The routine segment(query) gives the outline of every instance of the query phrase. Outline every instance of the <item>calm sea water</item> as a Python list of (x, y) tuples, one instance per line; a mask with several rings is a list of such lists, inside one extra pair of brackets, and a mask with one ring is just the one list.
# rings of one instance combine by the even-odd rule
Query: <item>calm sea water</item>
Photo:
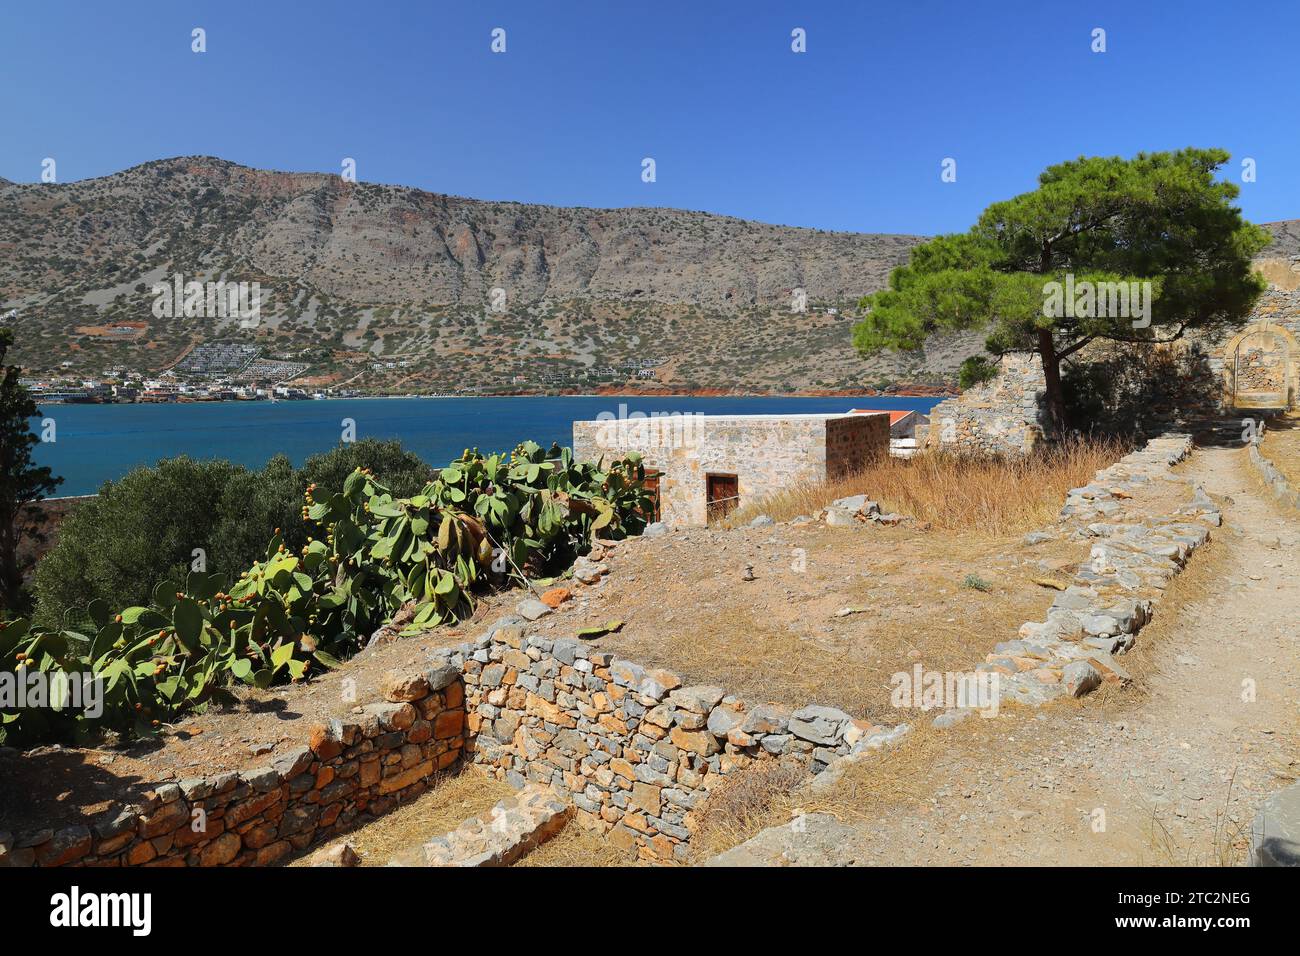
[[(629, 412), (700, 412), (710, 414), (754, 414), (843, 412), (853, 407), (929, 410), (937, 400), (922, 398), (724, 398), (592, 396), (563, 397), (359, 399), (308, 401), (106, 405), (47, 405), (41, 415), (55, 420), (55, 441), (38, 446), (35, 457), (65, 479), (57, 495), (90, 494), (135, 466), (182, 454), (197, 458), (221, 458), (260, 468), (273, 454), (284, 453), (299, 465), (307, 456), (339, 445), (344, 419), (355, 420), (356, 438), (396, 439), (432, 464), (441, 465), (459, 456), (465, 447), (477, 447), (485, 452), (506, 451), (528, 438), (543, 445), (572, 443), (572, 421), (595, 419), (603, 412), (617, 415), (622, 402)], [(40, 433), (39, 418), (32, 425)]]

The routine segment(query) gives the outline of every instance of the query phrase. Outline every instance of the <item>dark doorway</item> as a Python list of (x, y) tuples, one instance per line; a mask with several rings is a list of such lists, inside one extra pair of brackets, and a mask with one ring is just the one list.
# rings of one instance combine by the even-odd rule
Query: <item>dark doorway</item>
[(650, 522), (656, 522), (661, 520), (661, 509), (660, 484), (661, 472), (647, 468), (644, 475), (643, 487), (652, 500), (651, 511), (646, 520)]
[(738, 504), (738, 479), (736, 475), (716, 474), (707, 474), (706, 482), (707, 521), (712, 522), (723, 517), (735, 509)]

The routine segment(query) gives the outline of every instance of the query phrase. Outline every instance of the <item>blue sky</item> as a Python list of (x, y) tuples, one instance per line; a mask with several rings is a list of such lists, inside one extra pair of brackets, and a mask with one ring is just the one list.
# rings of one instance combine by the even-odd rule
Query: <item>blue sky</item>
[[(889, 2), (721, 0), (459, 2), (185, 2), (176, 0), (9, 3), (0, 22), (0, 176), (37, 182), (44, 157), (55, 158), (60, 182), (101, 175), (155, 158), (206, 153), (259, 168), (338, 172), (343, 157), (356, 158), (358, 178), (480, 198), (594, 206), (672, 206), (826, 229), (925, 234), (966, 229), (987, 203), (1030, 189), (1043, 166), (1082, 154), (1122, 154), (1192, 145), (1225, 147), (1235, 156), (1227, 174), (1239, 179), (1241, 158), (1255, 159), (1258, 181), (1243, 185), (1242, 208), (1255, 222), (1300, 217), (1300, 123), (1296, 123), (1300, 3), (1287, 2)], [(942, 183), (939, 166), (947, 156), (957, 160), (957, 182)], [(207, 53), (191, 52), (191, 29), (206, 29)], [(791, 52), (791, 30), (806, 29), (807, 53)], [(655, 158), (657, 182), (641, 182), (642, 158)], [(506, 30), (506, 53), (491, 53), (491, 30)], [(1093, 54), (1091, 32), (1105, 29), (1107, 52)]]

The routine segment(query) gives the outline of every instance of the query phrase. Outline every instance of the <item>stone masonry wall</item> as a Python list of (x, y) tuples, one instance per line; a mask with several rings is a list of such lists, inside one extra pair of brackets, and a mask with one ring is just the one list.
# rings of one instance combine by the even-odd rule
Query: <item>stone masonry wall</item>
[(1257, 431), (1249, 444), (1248, 455), (1250, 463), (1278, 502), (1288, 507), (1300, 510), (1300, 492), (1261, 450), (1265, 430), (1262, 428)]
[(139, 804), (115, 805), (87, 823), (32, 833), (0, 833), (0, 866), (217, 866), (272, 865), (365, 819), (379, 816), (423, 793), (431, 776), (458, 761), (464, 744), (464, 688), (457, 669), (441, 664), (426, 672), (388, 682), (384, 701), (360, 708), (360, 712), (313, 727), (310, 740), (261, 767), (157, 784)]
[(873, 458), (888, 453), (890, 446), (890, 426), (888, 413), (860, 414), (852, 417), (866, 419), (867, 427), (858, 426), (850, 417), (827, 419), (826, 424), (826, 476), (832, 478), (851, 473)]
[(1001, 358), (997, 377), (936, 405), (930, 412), (930, 423), (925, 438), (925, 447), (977, 454), (1027, 454), (1046, 436), (1047, 415), (1042, 402), (1046, 387), (1041, 360), (1036, 354), (1024, 355), (1006, 355)]
[[(1300, 398), (1300, 346), (1300, 291), (1274, 287), (1262, 295), (1247, 323), (1213, 338), (1197, 338), (1209, 354), (1209, 366), (1223, 383), (1224, 405), (1232, 405), (1236, 395), (1236, 406), (1242, 408), (1262, 407), (1256, 397), (1265, 393), (1284, 393), (1292, 408)], [(1267, 402), (1265, 407), (1276, 407), (1275, 403)]]
[(575, 457), (581, 460), (611, 459), (634, 451), (642, 454), (647, 467), (660, 472), (661, 521), (674, 526), (707, 524), (707, 474), (737, 475), (740, 505), (768, 495), (803, 480), (820, 480), (827, 476), (828, 457), (836, 469), (876, 447), (886, 453), (889, 441), (887, 416), (850, 415), (735, 416), (688, 416), (573, 422), (573, 446)]
[(532, 631), (532, 625), (513, 617), (496, 622), (478, 641), (443, 652), (443, 660), (464, 670), (470, 758), (519, 789), (531, 782), (546, 785), (574, 800), (575, 821), (650, 862), (680, 862), (687, 857), (687, 845), (708, 792), (728, 776), (761, 761), (781, 760), (815, 772), (840, 756), (879, 749), (907, 732), (907, 725), (885, 729), (830, 707), (810, 706), (794, 711), (768, 704), (750, 705), (713, 686), (684, 687), (676, 674), (619, 660), (578, 640), (545, 638)]
[(1017, 639), (998, 643), (978, 669), (1000, 673), (1003, 699), (1036, 706), (1063, 694), (1082, 697), (1105, 681), (1124, 682), (1129, 676), (1115, 658), (1130, 650), (1170, 582), (1223, 519), (1217, 506), (1200, 487), (1192, 488), (1187, 501), (1166, 512), (1128, 506), (1144, 487), (1159, 482), (1177, 484), (1182, 480), (1171, 469), (1193, 451), (1193, 440), (1186, 434), (1166, 433), (1097, 473), (1089, 484), (1070, 490), (1054, 529), (1027, 534), (1025, 542), (1031, 546), (1058, 537), (1091, 542), (1091, 558), (1056, 595), (1044, 621), (1023, 624)]

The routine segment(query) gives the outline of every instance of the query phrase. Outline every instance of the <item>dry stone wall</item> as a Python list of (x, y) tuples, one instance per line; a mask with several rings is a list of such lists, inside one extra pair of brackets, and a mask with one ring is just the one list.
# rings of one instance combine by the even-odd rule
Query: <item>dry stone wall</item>
[(30, 833), (0, 833), (0, 866), (230, 866), (275, 864), (362, 821), (381, 815), (424, 792), (434, 774), (459, 760), (464, 742), (464, 690), (458, 670), (439, 664), (430, 670), (389, 681), (383, 701), (364, 706), (351, 715), (314, 727), (308, 741), (261, 767), (163, 783), (148, 791), (142, 803), (114, 806), (84, 824)]
[(1275, 464), (1262, 453), (1261, 447), (1264, 431), (1262, 427), (1248, 444), (1248, 454), (1251, 465), (1256, 471), (1279, 503), (1300, 511), (1300, 490), (1293, 486)]
[(1192, 451), (1192, 438), (1182, 434), (1166, 434), (1148, 442), (1144, 447), (1097, 473), (1088, 485), (1070, 490), (1056, 528), (1026, 536), (1027, 545), (1062, 536), (1092, 542), (1091, 559), (1055, 597), (1044, 621), (1024, 623), (1017, 639), (998, 644), (979, 669), (999, 672), (1002, 699), (1035, 705), (1062, 695), (1082, 696), (1106, 681), (1125, 681), (1129, 677), (1115, 658), (1130, 649), (1139, 630), (1148, 622), (1161, 595), (1195, 550), (1209, 540), (1211, 528), (1221, 524), (1220, 510), (1199, 486), (1191, 490), (1188, 501), (1169, 513), (1152, 513), (1130, 508), (1127, 503), (1153, 482), (1182, 481), (1170, 470)]
[(930, 423), (925, 436), (925, 447), (973, 454), (1025, 454), (1030, 452), (1046, 437), (1048, 417), (1043, 403), (1046, 387), (1041, 360), (1036, 354), (1001, 356), (997, 377), (938, 404), (929, 413)]
[(793, 710), (770, 704), (749, 705), (716, 686), (685, 686), (674, 673), (621, 660), (576, 640), (543, 637), (527, 622), (509, 616), (495, 623), (478, 641), (442, 652), (442, 661), (464, 671), (468, 735), (466, 750), (471, 759), (517, 788), (540, 783), (573, 800), (576, 821), (649, 862), (682, 862), (708, 794), (728, 776), (764, 761), (781, 761), (815, 773), (839, 757), (885, 746), (906, 732), (906, 725), (885, 729), (830, 707), (810, 706)]

